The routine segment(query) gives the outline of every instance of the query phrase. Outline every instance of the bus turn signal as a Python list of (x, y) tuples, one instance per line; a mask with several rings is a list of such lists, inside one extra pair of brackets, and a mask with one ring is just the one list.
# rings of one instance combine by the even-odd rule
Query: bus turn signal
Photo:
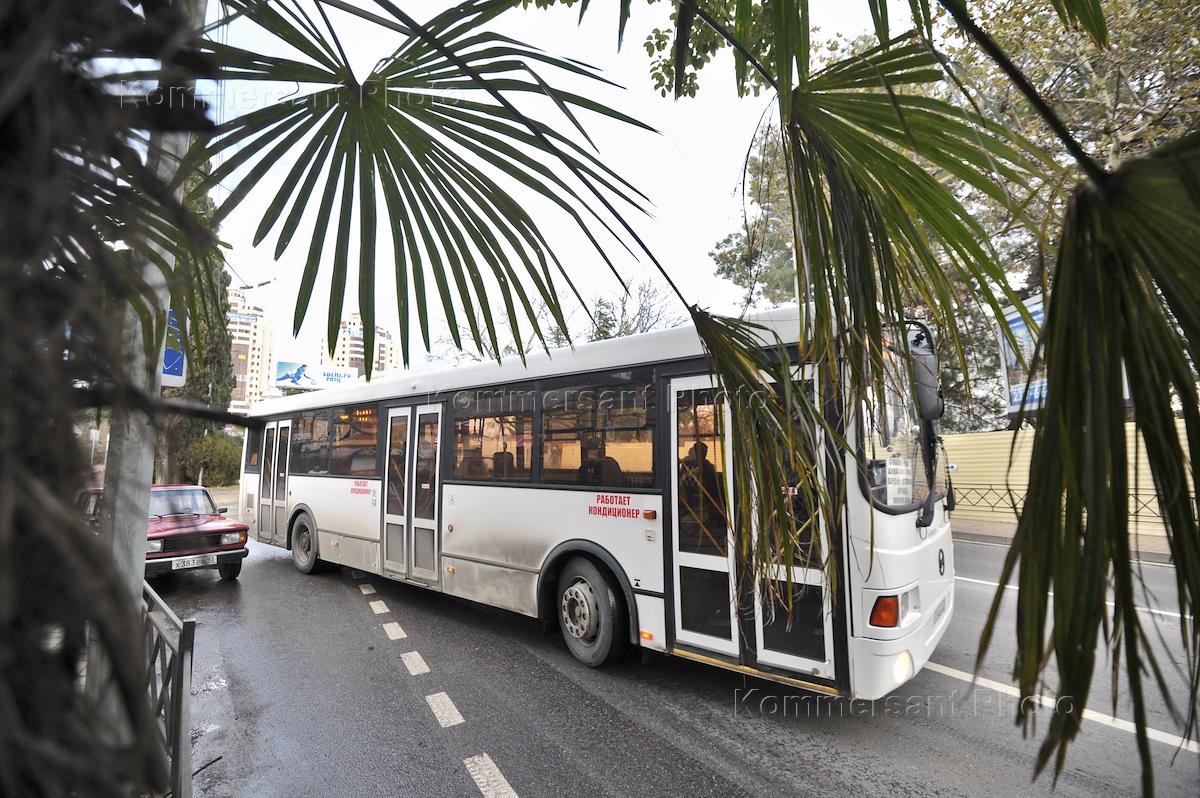
[(895, 595), (877, 597), (871, 612), (869, 621), (872, 626), (893, 628), (898, 626), (899, 616), (899, 598)]

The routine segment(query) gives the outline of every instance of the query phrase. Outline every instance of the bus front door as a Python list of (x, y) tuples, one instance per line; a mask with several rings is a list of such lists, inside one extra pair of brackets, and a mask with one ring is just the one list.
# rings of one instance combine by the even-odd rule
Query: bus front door
[[(781, 565), (768, 566), (764, 580), (740, 600), (738, 587), (733, 506), (729, 408), (713, 377), (674, 378), (671, 382), (672, 449), (677, 470), (672, 482), (672, 536), (675, 641), (683, 646), (719, 653), (746, 665), (780, 668), (820, 678), (834, 679), (830, 598), (823, 567), (829, 547), (818, 518), (797, 532), (799, 547), (812, 554), (789, 569)], [(794, 485), (776, 487), (796, 497), (801, 494)], [(807, 512), (799, 507), (797, 517), (807, 520)], [(739, 614), (739, 603), (754, 605)]]
[(671, 388), (672, 449), (677, 470), (673, 482), (672, 534), (673, 538), (674, 630), (676, 642), (736, 657), (739, 652), (734, 562), (733, 527), (729, 501), (732, 475), (726, 458), (729, 409), (712, 378), (704, 376), (672, 379)]

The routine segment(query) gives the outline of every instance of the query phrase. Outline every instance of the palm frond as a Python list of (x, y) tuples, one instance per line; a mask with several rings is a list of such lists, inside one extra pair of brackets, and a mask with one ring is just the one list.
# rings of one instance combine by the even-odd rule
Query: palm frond
[[(1098, 185), (1088, 181), (1076, 191), (1068, 210), (1039, 354), (1046, 366), (1048, 388), (1039, 415), (1031, 457), (1029, 492), (1000, 582), (1018, 570), (1017, 632), (1021, 642), (1013, 669), (1023, 695), (1036, 693), (1052, 653), (1058, 674), (1057, 695), (1072, 697), (1075, 708), (1086, 705), (1098, 651), (1107, 642), (1114, 650), (1114, 671), (1122, 656), (1132, 698), (1145, 795), (1154, 789), (1143, 696), (1147, 677), (1161, 691), (1169, 707), (1184, 703), (1185, 735), (1194, 735), (1200, 667), (1195, 617), (1200, 594), (1200, 535), (1195, 491), (1200, 482), (1200, 399), (1197, 393), (1200, 346), (1200, 135), (1194, 135), (1122, 167)], [(1171, 695), (1161, 677), (1148, 633), (1135, 608), (1138, 584), (1128, 502), (1125, 384), (1140, 444), (1145, 447), (1175, 569), (1180, 607), (1180, 633), (1190, 688), (1187, 696)], [(1039, 769), (1052, 760), (1060, 771), (1070, 742), (1080, 731), (1082, 712), (1055, 711), (1039, 754)], [(996, 597), (982, 638), (980, 657), (985, 653), (996, 623), (1000, 598)], [(1182, 448), (1176, 430), (1176, 412), (1182, 417), (1188, 448)], [(1020, 716), (1026, 727), (1033, 721), (1026, 707)], [(1106, 602), (1110, 588), (1115, 601), (1110, 616)]]
[[(177, 3), (103, 0), (79, 4), (16, 0), (1, 11), (5, 45), (0, 54), (0, 243), (0, 372), (23, 377), (8, 381), (0, 405), (0, 583), (5, 587), (0, 625), (7, 661), (0, 674), (0, 793), (115, 795), (164, 791), (169, 776), (159, 728), (145, 690), (145, 653), (129, 588), (115, 566), (109, 541), (82, 524), (73, 500), (89, 468), (75, 435), (82, 394), (103, 385), (114, 393), (143, 382), (129, 364), (139, 353), (120, 322), (131, 316), (140, 323), (143, 362), (153, 363), (167, 323), (154, 284), (160, 277), (173, 286), (182, 273), (171, 257), (179, 242), (208, 240), (153, 164), (166, 156), (158, 137), (209, 128), (204, 106), (190, 91), (172, 91), (211, 72)], [(106, 661), (109, 682), (80, 690), (77, 668), (87, 651), (88, 662)], [(62, 645), (45, 646), (46, 629), (62, 629)]]
[(819, 545), (821, 527), (832, 530), (841, 522), (837, 510), (844, 493), (844, 479), (836, 466), (833, 481), (826, 470), (837, 458), (819, 456), (823, 451), (845, 451), (850, 448), (835, 420), (823, 411), (833, 398), (834, 386), (821, 383), (822, 372), (813, 366), (806, 343), (787, 348), (772, 330), (752, 322), (715, 315), (694, 306), (688, 309), (731, 414), (731, 456), (735, 471), (732, 505), (738, 559), (749, 566), (744, 572), (753, 585), (760, 585), (774, 602), (792, 611), (791, 577), (784, 580), (789, 589), (776, 596), (779, 581), (769, 577), (773, 567), (822, 569), (832, 592), (839, 583), (839, 562)]
[[(929, 175), (931, 165), (1021, 215), (1021, 197), (1048, 163), (1031, 145), (992, 127), (973, 112), (912, 91), (941, 78), (938, 60), (922, 43), (905, 36), (812, 75), (786, 97), (789, 116), (783, 128), (795, 217), (799, 347), (789, 352), (752, 324), (712, 316), (694, 307), (691, 314), (732, 411), (736, 502), (743, 558), (757, 578), (771, 565), (824, 569), (829, 581), (837, 581), (837, 565), (827, 553), (786, 542), (799, 540), (791, 501), (773, 486), (796, 487), (813, 520), (837, 530), (846, 483), (845, 462), (815, 456), (827, 439), (831, 449), (854, 452), (859, 448), (844, 438), (831, 414), (844, 416), (852, 429), (858, 407), (885, 405), (888, 348), (906, 349), (909, 339), (897, 332), (914, 306), (928, 309), (963, 358), (955, 320), (960, 315), (955, 280), (977, 286), (988, 303), (998, 309), (992, 286), (1014, 301), (984, 234), (950, 186)], [(819, 391), (813, 396), (791, 386), (799, 368), (810, 369)]]
[(1050, 0), (1059, 16), (1067, 26), (1082, 28), (1098, 46), (1108, 46), (1108, 32), (1107, 23), (1101, 0)]
[(801, 304), (805, 328), (811, 329), (817, 356), (833, 365), (838, 346), (843, 346), (853, 386), (871, 385), (881, 401), (884, 342), (888, 330), (903, 321), (909, 308), (924, 306), (938, 323), (966, 371), (965, 358), (954, 320), (959, 315), (954, 280), (976, 287), (983, 301), (1000, 311), (994, 289), (1015, 301), (985, 234), (949, 186), (929, 175), (931, 164), (1019, 214), (1021, 205), (1014, 191), (1031, 191), (1030, 177), (1047, 165), (1036, 151), (964, 108), (904, 91), (939, 79), (937, 59), (921, 43), (898, 40), (861, 56), (830, 66), (791, 95), (792, 115), (785, 142), (790, 161), (800, 274), (799, 295), (813, 305)]
[[(543, 341), (535, 306), (544, 302), (556, 323), (565, 328), (562, 296), (579, 296), (565, 268), (550, 249), (538, 223), (513, 191), (530, 193), (552, 203), (583, 234), (616, 275), (614, 252), (647, 252), (617, 208), (640, 209), (645, 198), (589, 150), (542, 121), (522, 114), (507, 97), (546, 98), (586, 140), (577, 112), (586, 111), (650, 130), (635, 120), (579, 94), (552, 87), (539, 70), (606, 83), (594, 69), (575, 61), (557, 58), (481, 27), (507, 5), (477, 0), (452, 8), (421, 26), (387, 3), (384, 7), (401, 17), (395, 25), (411, 33), (361, 81), (353, 74), (332, 32), (325, 33), (295, 3), (267, 4), (236, 0), (230, 4), (235, 11), (301, 54), (305, 60), (270, 56), (215, 42), (208, 49), (227, 80), (292, 81), (311, 88), (311, 92), (231, 119), (190, 156), (197, 163), (225, 151), (226, 160), (198, 190), (230, 178), (237, 185), (218, 209), (218, 218), (230, 213), (288, 153), (301, 152), (271, 200), (255, 235), (256, 243), (276, 233), (275, 258), (287, 250), (306, 213), (311, 190), (320, 196), (293, 325), (299, 330), (321, 271), (327, 267), (331, 291), (327, 339), (332, 348), (337, 337), (352, 248), (358, 251), (358, 302), (364, 319), (374, 317), (376, 220), (382, 220), (391, 233), (404, 363), (409, 363), (408, 330), (413, 304), (424, 344), (430, 346), (428, 306), (430, 278), (457, 345), (460, 311), (467, 320), (473, 346), (496, 352), (498, 313), (513, 331), (525, 324)], [(352, 231), (352, 210), (358, 213), (358, 231)]]

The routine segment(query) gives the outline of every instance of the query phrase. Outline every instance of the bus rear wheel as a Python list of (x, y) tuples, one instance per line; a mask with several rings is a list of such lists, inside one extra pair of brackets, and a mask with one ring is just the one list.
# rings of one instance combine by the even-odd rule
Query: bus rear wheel
[(294, 522), (292, 530), (291, 547), (294, 566), (300, 573), (309, 574), (317, 572), (319, 566), (316, 528), (308, 514), (302, 513)]
[(559, 578), (557, 608), (560, 628), (569, 649), (574, 657), (589, 667), (597, 667), (616, 660), (625, 649), (624, 611), (617, 587), (590, 560), (576, 556), (566, 564)]

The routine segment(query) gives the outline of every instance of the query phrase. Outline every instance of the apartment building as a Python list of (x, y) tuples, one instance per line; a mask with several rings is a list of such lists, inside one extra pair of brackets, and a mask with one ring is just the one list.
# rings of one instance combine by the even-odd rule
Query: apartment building
[(231, 289), (228, 293), (229, 299), (228, 326), (231, 342), (233, 368), (236, 382), (232, 394), (230, 412), (246, 414), (252, 404), (260, 400), (265, 392), (273, 388), (274, 380), (273, 337), (270, 321), (262, 308), (252, 305), (244, 293)]

